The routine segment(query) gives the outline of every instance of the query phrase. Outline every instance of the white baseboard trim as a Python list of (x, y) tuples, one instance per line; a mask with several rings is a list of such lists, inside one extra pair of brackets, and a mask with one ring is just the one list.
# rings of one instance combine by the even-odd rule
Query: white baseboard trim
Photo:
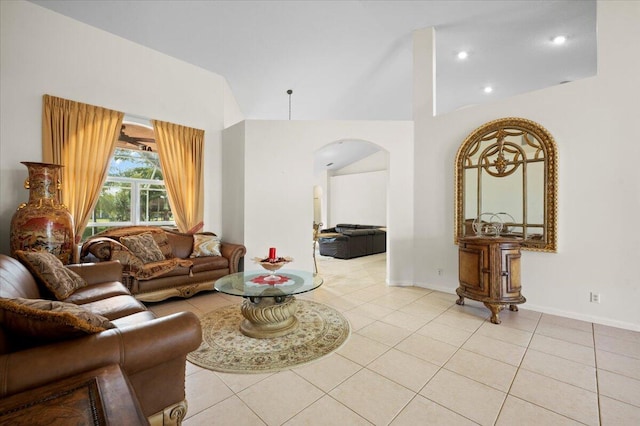
[(450, 287), (446, 286), (430, 285), (423, 283), (418, 283), (414, 286), (418, 287), (441, 292), (449, 294), (456, 294), (454, 289)]
[(413, 282), (403, 281), (393, 281), (387, 280), (387, 285), (389, 286), (406, 287), (410, 287), (415, 286)]
[[(635, 331), (640, 331), (640, 324), (636, 324), (628, 322), (613, 320), (608, 318), (584, 314), (532, 304), (528, 302), (522, 305), (519, 305), (519, 308), (548, 314), (560, 316), (583, 321), (619, 328)], [(455, 290), (448, 287), (427, 284), (425, 283), (415, 283), (411, 285), (418, 287), (438, 291), (450, 294), (455, 294)]]
[(578, 313), (552, 308), (526, 303), (525, 305), (521, 305), (523, 309), (527, 309), (538, 312), (560, 316), (583, 321), (619, 328), (635, 331), (640, 331), (640, 324), (636, 324), (602, 317)]

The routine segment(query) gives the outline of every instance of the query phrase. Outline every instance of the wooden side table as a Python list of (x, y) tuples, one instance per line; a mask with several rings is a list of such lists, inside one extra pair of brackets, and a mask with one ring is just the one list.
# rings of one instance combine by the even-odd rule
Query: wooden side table
[(455, 302), (459, 305), (464, 305), (464, 298), (480, 301), (492, 312), (491, 323), (500, 324), (499, 313), (507, 304), (510, 310), (517, 311), (517, 305), (527, 301), (521, 294), (520, 263), (521, 259), (520, 244), (519, 240), (513, 238), (493, 237), (464, 237), (459, 239), (459, 286), (456, 292), (460, 298)]
[(118, 365), (110, 365), (30, 390), (19, 393), (0, 400), (0, 424), (39, 426), (58, 424), (108, 425), (149, 425), (148, 421), (141, 410), (133, 390)]

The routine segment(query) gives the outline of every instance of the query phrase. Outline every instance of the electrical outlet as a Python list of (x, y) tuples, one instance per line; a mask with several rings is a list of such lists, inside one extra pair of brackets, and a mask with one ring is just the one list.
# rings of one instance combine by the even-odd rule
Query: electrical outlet
[(598, 293), (591, 292), (590, 295), (590, 302), (595, 303), (600, 303), (601, 299), (600, 298), (600, 294)]
[(437, 270), (437, 274), (440, 276), (444, 275), (443, 274), (443, 270), (442, 268), (438, 268)]

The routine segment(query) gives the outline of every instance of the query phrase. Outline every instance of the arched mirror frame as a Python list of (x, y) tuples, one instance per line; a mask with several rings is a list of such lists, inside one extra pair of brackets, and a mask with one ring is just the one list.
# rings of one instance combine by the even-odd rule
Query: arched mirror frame
[[(484, 140), (496, 139), (496, 141), (509, 132), (525, 132), (534, 136), (539, 143), (544, 159), (543, 185), (544, 191), (544, 212), (543, 235), (542, 240), (523, 239), (521, 246), (524, 250), (551, 252), (557, 252), (557, 150), (555, 142), (552, 136), (544, 127), (530, 120), (520, 118), (510, 117), (495, 120), (484, 124), (472, 132), (464, 141), (456, 154), (455, 169), (455, 223), (454, 240), (457, 245), (460, 237), (465, 236), (465, 189), (465, 165), (470, 157), (478, 148), (480, 142)], [(507, 161), (507, 166), (516, 164), (515, 163)], [(523, 230), (528, 225), (523, 222)], [(524, 179), (528, 177), (525, 172)]]

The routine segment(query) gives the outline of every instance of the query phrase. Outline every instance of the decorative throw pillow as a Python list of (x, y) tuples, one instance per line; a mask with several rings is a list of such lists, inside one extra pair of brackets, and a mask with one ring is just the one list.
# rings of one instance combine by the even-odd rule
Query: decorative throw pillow
[(64, 266), (60, 260), (52, 254), (44, 251), (34, 252), (17, 250), (16, 255), (18, 258), (41, 283), (59, 300), (63, 300), (69, 297), (77, 289), (87, 286), (87, 282), (77, 274)]
[(166, 259), (153, 237), (151, 233), (146, 232), (141, 234), (121, 237), (120, 242), (124, 245), (136, 256), (144, 263), (155, 262)]
[(220, 246), (221, 242), (219, 237), (212, 235), (194, 234), (194, 244), (192, 252), (190, 256), (191, 258), (209, 256), (221, 256), (220, 250)]
[(37, 299), (26, 299), (20, 298), (10, 299), (0, 298), (0, 321), (4, 330), (9, 333), (31, 343), (43, 343), (63, 340), (85, 334), (97, 333), (115, 327), (107, 318), (94, 314), (78, 305), (63, 302)]
[(164, 231), (160, 230), (160, 231), (152, 233), (153, 238), (160, 249), (165, 259), (169, 259), (175, 257), (172, 250), (172, 247), (168, 239), (167, 235)]
[(144, 264), (141, 259), (134, 255), (127, 247), (120, 243), (114, 240), (110, 240), (109, 260), (116, 260), (120, 262), (123, 266), (136, 267), (142, 267)]

